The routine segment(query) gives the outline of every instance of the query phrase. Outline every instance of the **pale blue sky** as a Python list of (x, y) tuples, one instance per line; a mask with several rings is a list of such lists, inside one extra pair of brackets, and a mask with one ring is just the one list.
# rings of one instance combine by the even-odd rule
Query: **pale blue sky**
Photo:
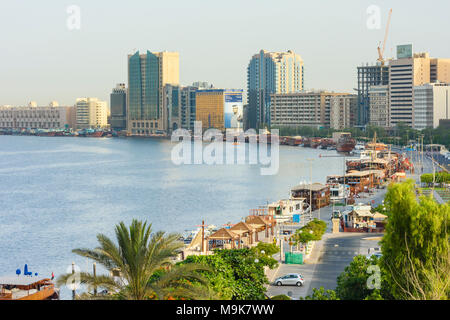
[[(302, 1), (298, 0), (230, 0), (226, 1), (204, 0), (140, 1), (136, 0), (120, 1), (93, 0), (85, 1), (16, 0), (12, 1), (0, 0), (0, 104), (24, 105), (32, 99), (42, 106), (55, 99), (62, 105), (72, 105), (77, 97), (88, 96), (98, 97), (109, 101), (109, 93), (116, 83), (127, 81), (126, 57), (133, 49), (157, 51), (178, 51), (180, 55), (180, 84), (190, 84), (194, 81), (208, 81), (219, 87), (246, 89), (246, 68), (250, 57), (261, 49), (272, 51), (284, 51), (290, 49), (301, 55), (305, 63), (305, 81), (307, 89), (326, 89), (338, 91), (351, 91), (356, 85), (356, 66), (362, 63), (375, 61), (377, 57), (376, 47), (383, 38), (388, 9), (392, 7), (393, 13), (386, 54), (393, 55), (397, 44), (413, 43), (415, 51), (429, 51), (432, 56), (450, 58), (450, 0), (421, 1), (337, 0)], [(381, 30), (371, 30), (366, 27), (367, 9), (371, 5), (378, 5), (382, 11)], [(81, 7), (81, 29), (71, 31), (66, 27), (67, 9), (71, 4)]]

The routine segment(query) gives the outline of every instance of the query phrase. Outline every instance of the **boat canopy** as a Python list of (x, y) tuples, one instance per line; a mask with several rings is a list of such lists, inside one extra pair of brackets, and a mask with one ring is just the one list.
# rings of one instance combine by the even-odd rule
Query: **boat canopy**
[(3, 277), (0, 277), (0, 285), (4, 285), (23, 286), (27, 286), (43, 281), (50, 281), (50, 279), (45, 277), (39, 277), (19, 276), (7, 276)]

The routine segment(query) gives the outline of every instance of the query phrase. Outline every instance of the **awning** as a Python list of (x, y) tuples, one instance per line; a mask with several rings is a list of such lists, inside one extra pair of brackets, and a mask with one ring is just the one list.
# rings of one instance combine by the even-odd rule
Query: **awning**
[(229, 229), (231, 231), (234, 233), (242, 236), (244, 233), (248, 233), (253, 231), (254, 229), (246, 223), (244, 222), (240, 222), (238, 223)]
[(216, 232), (208, 237), (208, 240), (233, 240), (238, 238), (238, 235), (229, 229), (221, 228), (223, 229), (220, 229)]

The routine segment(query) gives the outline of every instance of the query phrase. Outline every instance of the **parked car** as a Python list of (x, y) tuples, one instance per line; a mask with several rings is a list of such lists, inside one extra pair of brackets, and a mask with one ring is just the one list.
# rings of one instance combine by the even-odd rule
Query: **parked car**
[(302, 275), (300, 274), (293, 273), (277, 278), (274, 282), (274, 284), (278, 286), (286, 285), (290, 285), (303, 286), (304, 282), (304, 279)]

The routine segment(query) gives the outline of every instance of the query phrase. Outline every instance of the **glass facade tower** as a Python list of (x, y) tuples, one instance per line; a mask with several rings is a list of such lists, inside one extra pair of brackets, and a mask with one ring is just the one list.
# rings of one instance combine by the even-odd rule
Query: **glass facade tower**
[(291, 51), (283, 52), (268, 52), (262, 49), (258, 54), (254, 55), (250, 61), (247, 70), (247, 89), (248, 111), (248, 123), (250, 128), (257, 128), (264, 124), (270, 125), (270, 95), (276, 93), (294, 93), (304, 90), (304, 66), (303, 61), (300, 56)]
[(167, 111), (163, 106), (164, 102), (163, 97), (163, 89), (166, 84), (179, 85), (179, 54), (176, 52), (159, 52), (153, 53), (147, 50), (146, 54), (139, 54), (139, 51), (133, 54), (128, 56), (128, 115), (128, 131), (133, 135), (146, 135), (154, 133), (167, 133), (169, 120)]

